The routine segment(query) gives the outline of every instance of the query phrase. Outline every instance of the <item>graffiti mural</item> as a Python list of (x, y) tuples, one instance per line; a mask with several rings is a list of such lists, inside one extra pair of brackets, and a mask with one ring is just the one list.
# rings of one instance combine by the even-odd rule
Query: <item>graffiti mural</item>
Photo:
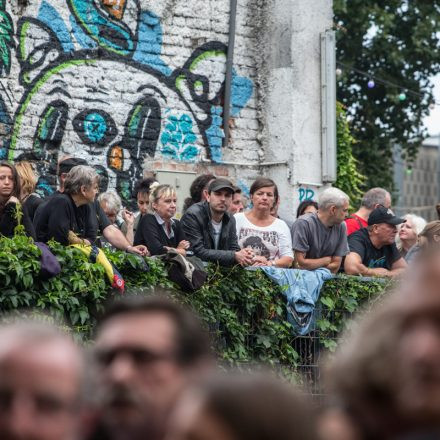
[(309, 188), (304, 188), (300, 187), (298, 190), (299, 196), (299, 202), (307, 201), (309, 200), (313, 200), (315, 196), (315, 191)]
[[(17, 21), (15, 32), (18, 43), (15, 51), (19, 69), (18, 81), (24, 92), (16, 108), (8, 112), (4, 94), (0, 85), (0, 125), (8, 125), (7, 141), (0, 145), (0, 156), (13, 160), (31, 160), (37, 164), (40, 177), (37, 188), (44, 193), (50, 193), (56, 186), (55, 169), (58, 159), (63, 155), (81, 156), (102, 175), (102, 189), (115, 188), (125, 200), (129, 200), (134, 182), (141, 176), (145, 159), (163, 157), (179, 161), (196, 162), (204, 157), (220, 163), (222, 156), (222, 102), (227, 47), (220, 42), (210, 41), (198, 47), (181, 67), (171, 69), (162, 58), (162, 30), (160, 20), (153, 12), (141, 9), (139, 0), (68, 0), (62, 5), (56, 1), (42, 0), (36, 17), (24, 16)], [(0, 69), (6, 76), (10, 71), (14, 31), (10, 15), (6, 12), (4, 0), (0, 0)], [(253, 82), (247, 78), (240, 76), (233, 70), (231, 114), (235, 117), (247, 103), (253, 92)]]

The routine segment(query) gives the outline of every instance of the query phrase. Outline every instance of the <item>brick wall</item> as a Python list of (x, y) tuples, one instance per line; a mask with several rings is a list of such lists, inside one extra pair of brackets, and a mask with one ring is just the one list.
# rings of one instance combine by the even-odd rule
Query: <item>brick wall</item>
[[(239, 0), (232, 85), (231, 138), (228, 148), (223, 148), (223, 123), (222, 112), (230, 13), (228, 0), (0, 0), (0, 158), (14, 160), (27, 159), (36, 162), (40, 176), (38, 187), (41, 193), (48, 194), (56, 188), (56, 165), (59, 158), (67, 155), (83, 157), (102, 174), (102, 189), (116, 189), (124, 199), (129, 199), (134, 182), (145, 172), (157, 169), (202, 172), (206, 170), (229, 176), (246, 189), (254, 178), (262, 174), (271, 175), (284, 190), (288, 203), (281, 205), (290, 211), (298, 189), (293, 189), (299, 180), (316, 182), (320, 180), (320, 104), (319, 33), (331, 25), (331, 3), (326, 0)], [(278, 168), (269, 169), (255, 166), (264, 161), (282, 161)]]

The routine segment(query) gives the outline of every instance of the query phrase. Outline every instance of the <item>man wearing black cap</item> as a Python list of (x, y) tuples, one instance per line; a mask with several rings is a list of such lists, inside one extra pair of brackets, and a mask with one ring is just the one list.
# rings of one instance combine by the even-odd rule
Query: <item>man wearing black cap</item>
[(406, 262), (400, 255), (395, 243), (395, 239), (397, 231), (397, 225), (406, 221), (395, 216), (391, 210), (381, 206), (372, 211), (368, 220), (368, 227), (360, 229), (348, 237), (348, 242), (350, 251), (345, 260), (344, 269), (347, 274), (368, 276), (393, 277), (401, 273), (407, 266)]
[(222, 265), (229, 266), (227, 265), (239, 264), (243, 266), (248, 266), (253, 264), (253, 255), (251, 250), (247, 249), (240, 250), (237, 240), (236, 227), (234, 217), (227, 212), (232, 201), (232, 197), (235, 191), (234, 187), (229, 180), (222, 178), (217, 178), (211, 182), (208, 188), (208, 194), (207, 201), (197, 203), (191, 206), (185, 213), (181, 220), (182, 225), (187, 239), (191, 244), (191, 249), (195, 255), (204, 261), (211, 262), (217, 262)]

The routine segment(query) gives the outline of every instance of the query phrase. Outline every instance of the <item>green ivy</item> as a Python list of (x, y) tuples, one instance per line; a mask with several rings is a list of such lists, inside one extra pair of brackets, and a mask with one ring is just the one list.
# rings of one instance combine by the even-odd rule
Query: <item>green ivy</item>
[(352, 148), (356, 141), (351, 134), (350, 128), (345, 109), (341, 103), (337, 102), (336, 111), (337, 119), (337, 178), (335, 186), (345, 192), (350, 198), (351, 208), (357, 209), (360, 205), (361, 200), (366, 179), (359, 171), (359, 163), (353, 155)]
[[(271, 364), (275, 367), (287, 366), (292, 371), (299, 361), (298, 354), (294, 349), (291, 325), (285, 319), (285, 300), (281, 288), (272, 283), (261, 270), (247, 271), (239, 267), (225, 268), (214, 265), (208, 266), (208, 281), (199, 291), (189, 294), (181, 293), (167, 277), (164, 265), (160, 259), (146, 258), (149, 271), (144, 271), (142, 262), (137, 256), (117, 251), (106, 251), (109, 260), (113, 262), (124, 277), (127, 292), (148, 295), (157, 285), (169, 289), (177, 300), (188, 305), (200, 315), (212, 334), (219, 360), (237, 365), (257, 361)], [(46, 281), (39, 279), (40, 262), (40, 250), (25, 235), (17, 235), (12, 239), (0, 238), (0, 310), (10, 313), (22, 308), (41, 310), (58, 319), (62, 318), (66, 324), (72, 327), (79, 338), (87, 340), (91, 337), (97, 316), (108, 298), (119, 295), (111, 289), (101, 266), (90, 262), (82, 252), (72, 247), (64, 247), (54, 242), (48, 243), (61, 264), (62, 271), (58, 276)], [(325, 283), (321, 295), (321, 313), (317, 324), (321, 343), (330, 349), (334, 345), (335, 337), (343, 329), (347, 314), (351, 314), (372, 297), (377, 297), (383, 290), (383, 284), (378, 282), (361, 283), (354, 277), (345, 277)]]

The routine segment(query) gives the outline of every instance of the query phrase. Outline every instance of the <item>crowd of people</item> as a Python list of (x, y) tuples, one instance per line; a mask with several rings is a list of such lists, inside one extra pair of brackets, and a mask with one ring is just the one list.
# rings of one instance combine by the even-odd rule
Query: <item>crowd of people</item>
[(161, 184), (153, 178), (145, 178), (137, 183), (134, 195), (138, 209), (137, 214), (124, 207), (118, 194), (112, 191), (99, 194), (99, 177), (94, 169), (78, 158), (66, 158), (58, 164), (59, 189), (43, 201), (35, 192), (36, 178), (29, 163), (21, 162), (15, 165), (5, 162), (0, 163), (0, 234), (12, 237), (19, 222), (23, 225), (26, 233), (38, 241), (46, 243), (53, 239), (64, 245), (77, 244), (107, 246), (141, 255), (162, 255), (172, 250), (184, 256), (195, 256), (206, 262), (214, 262), (221, 265), (264, 266), (310, 270), (325, 268), (333, 273), (344, 272), (351, 275), (393, 277), (402, 273), (422, 247), (428, 247), (440, 240), (440, 221), (428, 223), (412, 213), (398, 219), (391, 210), (391, 195), (383, 188), (373, 188), (366, 192), (359, 208), (353, 215), (348, 215), (350, 201), (347, 195), (337, 188), (328, 188), (321, 192), (318, 201), (306, 200), (299, 205), (296, 218), (281, 219), (278, 214), (281, 198), (274, 180), (262, 177), (256, 179), (251, 186), (248, 201), (240, 189), (227, 179), (208, 174), (199, 175), (191, 185), (189, 198), (184, 200), (184, 211), (180, 220), (176, 219), (177, 199), (176, 188)]

